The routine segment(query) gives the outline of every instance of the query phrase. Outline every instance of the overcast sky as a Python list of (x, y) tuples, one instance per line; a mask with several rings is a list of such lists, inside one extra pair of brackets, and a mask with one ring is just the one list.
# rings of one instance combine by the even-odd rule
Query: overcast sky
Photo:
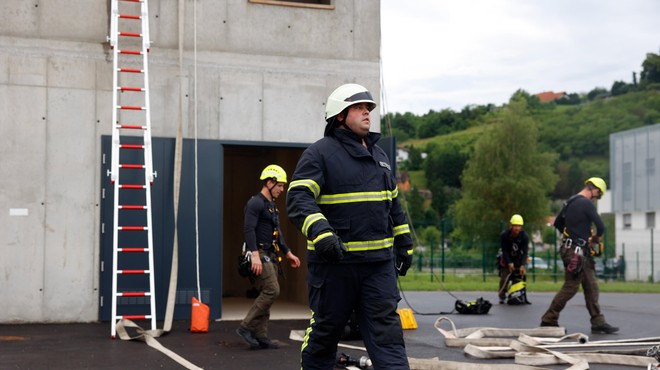
[(595, 87), (611, 88), (613, 81), (632, 82), (632, 72), (636, 70), (638, 78), (642, 62), (648, 52), (658, 53), (660, 49), (660, 0), (554, 0), (550, 1), (512, 0), (381, 0), (383, 87), (385, 97), (380, 111), (422, 114), (447, 108), (457, 111), (470, 104), (504, 104), (516, 90), (521, 89), (533, 94), (545, 91), (588, 92)]

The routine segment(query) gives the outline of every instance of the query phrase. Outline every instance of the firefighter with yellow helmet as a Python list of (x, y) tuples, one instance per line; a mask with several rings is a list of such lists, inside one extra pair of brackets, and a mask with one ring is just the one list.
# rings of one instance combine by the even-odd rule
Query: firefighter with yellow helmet
[(283, 168), (275, 164), (271, 164), (264, 168), (260, 176), (262, 187), (260, 192), (250, 198), (245, 207), (244, 226), (245, 248), (251, 252), (251, 263), (252, 279), (259, 294), (243, 320), (236, 331), (241, 338), (254, 349), (276, 349), (280, 346), (268, 338), (268, 323), (270, 315), (270, 309), (280, 292), (278, 280), (279, 254), (283, 254), (287, 259), (291, 267), (296, 268), (300, 266), (300, 259), (291, 252), (284, 242), (280, 227), (279, 215), (275, 201), (282, 192), (287, 181), (286, 173)]
[[(555, 296), (548, 309), (542, 317), (540, 326), (558, 326), (559, 315), (568, 302), (577, 292), (582, 285), (587, 309), (589, 313), (592, 333), (609, 334), (616, 333), (620, 329), (607, 323), (601, 311), (598, 300), (599, 290), (595, 270), (595, 263), (590, 250), (590, 244), (598, 244), (605, 230), (605, 224), (598, 213), (593, 201), (602, 197), (607, 190), (606, 182), (600, 177), (591, 177), (585, 181), (583, 189), (568, 200), (562, 211), (565, 215), (562, 243), (560, 249), (561, 256), (565, 267), (564, 282), (560, 290)], [(595, 226), (595, 232), (592, 236), (592, 227)]]
[(409, 228), (399, 200), (396, 178), (390, 161), (382, 149), (375, 145), (381, 135), (371, 131), (370, 112), (377, 106), (370, 92), (361, 85), (350, 83), (339, 87), (327, 98), (324, 137), (307, 148), (299, 160), (287, 193), (287, 209), (289, 217), (307, 239), (308, 286), (309, 302), (312, 315), (301, 350), (302, 370), (329, 370), (334, 368), (338, 343), (351, 316), (355, 313), (365, 345), (375, 369), (402, 370), (409, 369), (400, 319), (396, 311), (400, 296), (397, 287), (397, 274), (405, 275), (412, 262), (412, 241)]
[[(498, 295), (500, 304), (504, 303), (506, 298), (506, 286), (510, 279), (517, 274), (523, 279), (526, 273), (526, 263), (528, 258), (529, 242), (528, 234), (523, 229), (524, 221), (522, 216), (518, 214), (514, 214), (509, 221), (510, 227), (503, 231), (500, 235), (500, 253), (498, 258), (500, 279)], [(525, 303), (529, 303), (525, 298)]]

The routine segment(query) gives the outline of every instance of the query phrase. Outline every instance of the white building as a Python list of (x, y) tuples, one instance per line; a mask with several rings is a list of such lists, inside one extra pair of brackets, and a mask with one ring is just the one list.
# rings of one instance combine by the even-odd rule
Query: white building
[(660, 281), (660, 236), (657, 231), (656, 216), (660, 211), (660, 172), (658, 166), (660, 162), (660, 124), (656, 124), (613, 134), (610, 135), (610, 182), (612, 211), (615, 215), (616, 233), (616, 255), (624, 255), (626, 260), (626, 279), (648, 281), (652, 277), (655, 282)]

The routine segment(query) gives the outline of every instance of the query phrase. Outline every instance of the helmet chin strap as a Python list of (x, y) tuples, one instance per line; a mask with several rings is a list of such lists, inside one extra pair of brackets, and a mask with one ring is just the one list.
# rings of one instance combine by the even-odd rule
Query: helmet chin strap
[(267, 188), (271, 197), (271, 200), (275, 200), (277, 198), (273, 195), (272, 190), (276, 185), (277, 187), (277, 183), (275, 180), (275, 184), (271, 187), (268, 187), (266, 183), (266, 186)]

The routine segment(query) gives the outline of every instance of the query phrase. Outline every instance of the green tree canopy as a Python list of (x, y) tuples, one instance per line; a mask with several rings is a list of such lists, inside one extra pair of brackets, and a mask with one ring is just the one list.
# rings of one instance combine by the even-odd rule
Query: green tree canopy
[(640, 75), (640, 83), (645, 84), (660, 83), (660, 55), (652, 53), (647, 53), (646, 59), (643, 61), (642, 66), (643, 69)]
[(463, 189), (462, 198), (454, 204), (457, 224), (456, 236), (464, 240), (493, 240), (500, 231), (496, 228), (475, 227), (474, 225), (496, 224), (507, 219), (516, 212), (524, 217), (527, 225), (533, 224), (540, 225), (548, 213), (548, 195), (554, 188), (558, 178), (553, 171), (553, 163), (556, 159), (556, 154), (539, 152), (538, 145), (539, 135), (536, 123), (527, 110), (527, 101), (524, 97), (514, 96), (492, 127), (475, 143), (475, 152), (468, 162), (462, 178)]

